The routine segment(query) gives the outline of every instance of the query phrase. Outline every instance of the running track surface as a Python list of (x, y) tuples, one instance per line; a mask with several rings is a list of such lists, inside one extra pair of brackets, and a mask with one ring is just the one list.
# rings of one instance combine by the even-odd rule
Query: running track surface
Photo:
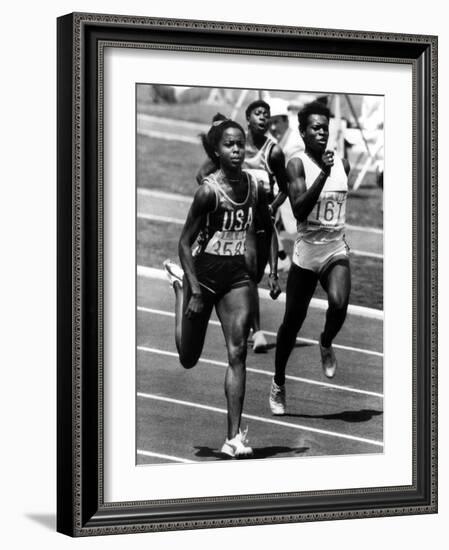
[[(283, 304), (261, 298), (261, 319), (270, 345), (267, 353), (255, 355), (249, 348), (247, 362), (247, 382), (242, 424), (249, 427), (248, 435), (255, 459), (266, 458), (378, 453), (383, 453), (383, 389), (382, 320), (358, 315), (349, 315), (341, 332), (335, 341), (339, 367), (335, 378), (331, 382), (322, 374), (316, 341), (322, 329), (325, 314), (321, 309), (311, 308), (287, 367), (287, 414), (281, 418), (272, 416), (267, 402), (274, 362), (275, 335), (283, 314)], [(226, 364), (226, 350), (223, 335), (214, 315), (211, 319), (201, 360), (195, 368), (186, 371), (179, 365), (174, 340), (174, 294), (168, 283), (159, 277), (138, 276), (137, 284), (137, 458), (137, 464), (222, 460), (227, 458), (219, 452), (226, 434), (226, 404), (223, 387)]]

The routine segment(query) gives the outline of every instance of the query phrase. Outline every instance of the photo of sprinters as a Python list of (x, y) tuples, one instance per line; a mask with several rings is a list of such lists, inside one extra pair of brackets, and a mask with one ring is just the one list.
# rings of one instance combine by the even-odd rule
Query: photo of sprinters
[(145, 83), (136, 85), (137, 331), (136, 464), (146, 464), (383, 453), (383, 180), (384, 106), (382, 97), (307, 91), (253, 90), (171, 86)]

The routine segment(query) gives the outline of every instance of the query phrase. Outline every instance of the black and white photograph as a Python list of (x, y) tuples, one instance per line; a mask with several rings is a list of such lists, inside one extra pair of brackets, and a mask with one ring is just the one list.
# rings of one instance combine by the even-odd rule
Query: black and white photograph
[(384, 97), (319, 90), (248, 89), (169, 85), (145, 82), (136, 84), (136, 464), (141, 466), (241, 459), (280, 459), (378, 454), (384, 451), (384, 369), (383, 352), (384, 308), (383, 265)]
[[(2, 32), (2, 259), (2, 467), (2, 547), (6, 549), (85, 550), (281, 550), (285, 547), (342, 550), (386, 550), (398, 543), (404, 550), (445, 549), (449, 518), (449, 434), (449, 372), (446, 366), (445, 335), (449, 333), (449, 262), (445, 240), (445, 207), (449, 202), (445, 157), (449, 142), (445, 121), (449, 120), (449, 38), (445, 3), (440, 0), (402, 4), (389, 1), (241, 2), (110, 0), (84, 3), (62, 0), (56, 3), (7, 3)], [(340, 230), (348, 249), (339, 267), (349, 274), (348, 306), (331, 344), (337, 367), (323, 369), (320, 341), (325, 330), (329, 295), (312, 269), (308, 283), (288, 288), (289, 271), (298, 273), (305, 258), (295, 246), (314, 215), (327, 231)], [(227, 262), (243, 276), (240, 299), (224, 310), (231, 291), (210, 296), (199, 264), (219, 244), (222, 254), (214, 254), (212, 283), (231, 283), (214, 262)], [(306, 153), (319, 173), (340, 169), (341, 188), (334, 196), (301, 204), (309, 186)], [(270, 171), (245, 164), (266, 145)], [(268, 105), (254, 126), (245, 113), (256, 100)], [(311, 102), (323, 109), (308, 116), (302, 139), (298, 114)], [(228, 216), (217, 229), (209, 203), (219, 203)], [(314, 149), (308, 124), (318, 116), (322, 126)], [(294, 308), (284, 325), (292, 341), (281, 332), (289, 303)], [(244, 450), (232, 450), (238, 433)], [(187, 328), (203, 323), (203, 335)], [(306, 306), (309, 298), (303, 322), (297, 308)], [(229, 337), (229, 323), (238, 330)]]
[(73, 536), (135, 533), (430, 513), (436, 512), (435, 307), (435, 177), (436, 37), (319, 30), (76, 13), (58, 19), (58, 531)]

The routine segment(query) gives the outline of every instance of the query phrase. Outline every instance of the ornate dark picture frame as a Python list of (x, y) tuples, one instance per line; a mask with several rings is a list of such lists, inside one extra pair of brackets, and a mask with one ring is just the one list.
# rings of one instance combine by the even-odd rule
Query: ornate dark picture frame
[[(425, 513), (437, 512), (437, 37), (429, 36), (286, 27), (89, 14), (69, 14), (58, 19), (58, 388), (58, 479), (57, 530), (72, 536), (82, 536), (168, 530), (204, 528)], [(301, 493), (247, 495), (154, 501), (149, 493), (148, 501), (105, 503), (103, 493), (103, 233), (102, 110), (103, 47), (105, 43), (123, 47), (153, 47), (191, 51), (243, 53), (259, 56), (300, 56), (309, 58), (410, 64), (413, 74), (413, 329), (413, 482), (410, 486), (401, 486)]]

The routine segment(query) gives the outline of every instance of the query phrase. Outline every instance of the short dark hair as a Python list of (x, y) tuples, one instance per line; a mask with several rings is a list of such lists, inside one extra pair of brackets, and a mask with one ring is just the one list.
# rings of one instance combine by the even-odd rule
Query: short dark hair
[(270, 107), (268, 103), (261, 99), (257, 99), (259, 100), (254, 101), (248, 105), (245, 111), (245, 115), (247, 119), (248, 119), (252, 111), (259, 107), (263, 107), (264, 108), (269, 112), (270, 112)]
[(307, 126), (308, 121), (308, 117), (313, 114), (324, 115), (329, 121), (330, 117), (330, 111), (328, 107), (321, 102), (317, 101), (312, 102), (307, 104), (299, 111), (298, 116), (299, 125), (301, 131), (305, 131)]
[(217, 168), (219, 167), (219, 160), (215, 153), (219, 142), (220, 141), (225, 130), (229, 128), (236, 128), (240, 130), (245, 137), (245, 133), (241, 125), (233, 120), (227, 118), (219, 112), (212, 118), (212, 125), (207, 133), (200, 134), (203, 147), (207, 155)]

